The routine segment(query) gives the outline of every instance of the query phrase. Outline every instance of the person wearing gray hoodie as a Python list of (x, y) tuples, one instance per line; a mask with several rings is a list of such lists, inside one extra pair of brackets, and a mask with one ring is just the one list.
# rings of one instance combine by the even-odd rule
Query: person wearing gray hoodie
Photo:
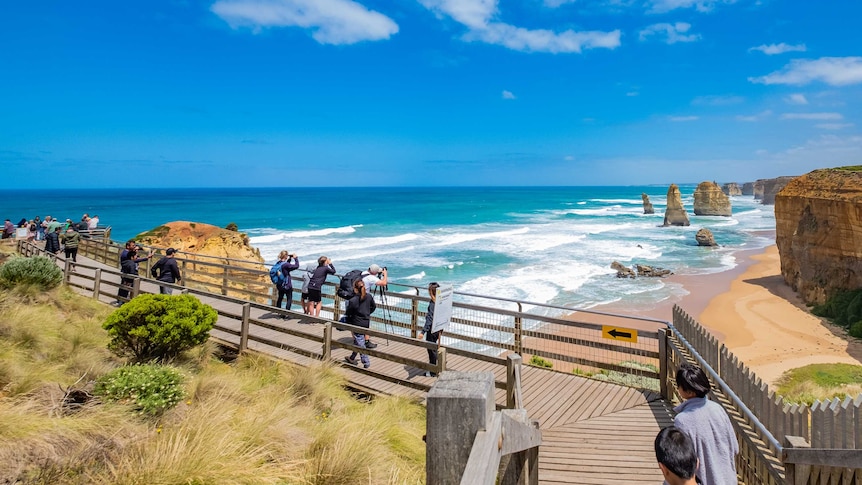
[(689, 435), (694, 443), (699, 465), (696, 474), (702, 485), (734, 485), (738, 483), (735, 465), (735, 457), (739, 451), (738, 441), (729, 417), (725, 411), (719, 404), (709, 400), (706, 394), (711, 390), (708, 378), (702, 368), (684, 362), (676, 372), (676, 383), (680, 396), (685, 400), (673, 410), (678, 413), (674, 419), (675, 426)]

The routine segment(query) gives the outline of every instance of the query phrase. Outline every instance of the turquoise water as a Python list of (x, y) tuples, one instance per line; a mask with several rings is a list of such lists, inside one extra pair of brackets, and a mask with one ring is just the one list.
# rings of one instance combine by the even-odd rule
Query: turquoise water
[[(662, 227), (667, 186), (622, 187), (454, 188), (356, 188), (132, 189), (6, 192), (0, 207), (0, 216), (14, 220), (48, 215), (79, 220), (83, 213), (98, 214), (102, 224), (112, 226), (112, 238), (121, 241), (169, 221), (182, 220), (208, 223), (223, 227), (234, 221), (269, 262), (282, 248), (297, 253), (302, 261), (312, 261), (322, 254), (331, 257), (340, 273), (375, 263), (390, 268), (390, 277), (401, 283), (422, 286), (433, 280), (452, 283), (457, 291), (584, 308), (622, 300), (647, 306), (684, 290), (662, 279), (618, 280), (609, 265), (615, 260), (627, 265), (639, 263), (667, 268), (679, 274), (704, 274), (729, 270), (737, 264), (736, 252), (765, 247), (774, 242), (774, 207), (761, 205), (748, 196), (732, 198), (733, 217), (694, 217), (692, 210), (694, 185), (682, 185), (680, 190), (692, 224), (688, 227)], [(698, 247), (693, 236), (701, 227), (710, 228), (721, 247), (716, 249)], [(641, 193), (648, 193), (657, 213), (643, 215)]]

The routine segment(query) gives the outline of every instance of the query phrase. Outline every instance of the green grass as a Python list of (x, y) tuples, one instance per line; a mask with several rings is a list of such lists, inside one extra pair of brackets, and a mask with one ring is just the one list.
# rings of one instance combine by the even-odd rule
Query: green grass
[(837, 364), (814, 364), (790, 370), (784, 373), (777, 382), (776, 392), (790, 402), (811, 404), (816, 400), (829, 400), (848, 396), (855, 397), (862, 392), (862, 366), (856, 365), (836, 363)]
[(834, 168), (837, 170), (848, 171), (862, 171), (862, 165), (857, 165), (853, 166), (846, 166)]
[(213, 358), (214, 344), (196, 347), (173, 362), (185, 375), (185, 399), (156, 417), (140, 413), (132, 402), (92, 400), (73, 412), (62, 405), (66, 389), (92, 390), (94, 380), (125, 364), (106, 349), (109, 338), (100, 325), (113, 309), (62, 287), (49, 292), (0, 291), (0, 420), (0, 483), (63, 484), (141, 484), (145, 483), (246, 484), (411, 484), (424, 482), (425, 452), (425, 408), (400, 397), (358, 400), (346, 390), (344, 378), (330, 365), (304, 368), (254, 355), (243, 355), (229, 364)]
[(538, 367), (549, 368), (553, 368), (553, 363), (539, 356), (532, 355), (528, 363), (530, 365)]

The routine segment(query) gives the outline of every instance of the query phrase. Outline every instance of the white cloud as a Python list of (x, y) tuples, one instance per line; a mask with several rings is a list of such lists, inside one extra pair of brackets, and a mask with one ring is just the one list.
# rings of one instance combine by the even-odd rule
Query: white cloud
[(532, 52), (544, 52), (557, 53), (580, 52), (585, 48), (617, 48), (620, 44), (620, 30), (607, 32), (599, 31), (585, 31), (579, 32), (571, 30), (559, 32), (543, 29), (528, 29), (496, 21), (494, 19), (498, 12), (497, 5), (498, 0), (419, 0), (420, 3), (439, 17), (447, 16), (467, 27), (469, 31), (462, 36), (464, 41), (478, 41), (506, 47), (513, 50)]
[(820, 113), (785, 113), (781, 115), (781, 120), (818, 120), (822, 121), (833, 120), (842, 120), (843, 116), (839, 113), (831, 112), (822, 112)]
[(578, 0), (544, 0), (544, 5), (551, 8), (556, 8), (569, 3), (574, 3)]
[(809, 104), (808, 100), (803, 94), (799, 93), (794, 93), (784, 98), (784, 101), (788, 104), (801, 105), (805, 105)]
[(767, 110), (760, 113), (753, 115), (740, 115), (736, 116), (736, 121), (751, 122), (756, 122), (761, 121), (773, 115), (771, 110)]
[(672, 116), (668, 118), (668, 119), (673, 122), (686, 122), (695, 121), (699, 119), (699, 117), (697, 116)]
[(791, 45), (784, 43), (778, 44), (762, 45), (750, 48), (748, 52), (755, 51), (760, 51), (767, 55), (773, 55), (782, 54), (788, 52), (807, 52), (807, 47), (803, 44)]
[(731, 95), (707, 95), (705, 96), (699, 96), (693, 99), (691, 105), (713, 106), (723, 106), (743, 103), (746, 99), (744, 97)]
[(639, 92), (635, 91), (630, 91), (626, 93), (627, 98), (628, 97), (634, 97), (639, 96)]
[(664, 37), (667, 44), (673, 44), (677, 42), (692, 42), (700, 40), (701, 36), (697, 34), (682, 35), (690, 30), (691, 25), (684, 22), (678, 22), (674, 24), (666, 23), (658, 23), (646, 27), (639, 32), (639, 37), (640, 41), (645, 41), (654, 35), (660, 37)]
[(818, 59), (801, 59), (793, 60), (781, 70), (761, 77), (748, 77), (749, 82), (771, 85), (769, 84), (777, 84), (804, 85), (816, 81), (820, 81), (833, 86), (841, 86), (862, 83), (862, 57), (826, 57)]
[(823, 123), (819, 124), (816, 124), (815, 127), (823, 129), (832, 130), (839, 130), (856, 126), (852, 123)]
[(516, 98), (516, 97), (512, 92), (507, 90), (503, 90), (502, 93), (502, 99), (511, 100), (517, 99)]
[(211, 10), (234, 28), (249, 27), (257, 31), (266, 27), (299, 27), (311, 30), (313, 38), (321, 44), (351, 44), (363, 41), (387, 39), (398, 32), (399, 27), (392, 19), (378, 12), (371, 10), (352, 0), (219, 0), (211, 6)]
[(716, 4), (733, 4), (737, 0), (651, 0), (646, 3), (649, 7), (647, 13), (665, 13), (674, 10), (684, 8), (693, 8), (700, 12), (708, 12), (712, 10)]

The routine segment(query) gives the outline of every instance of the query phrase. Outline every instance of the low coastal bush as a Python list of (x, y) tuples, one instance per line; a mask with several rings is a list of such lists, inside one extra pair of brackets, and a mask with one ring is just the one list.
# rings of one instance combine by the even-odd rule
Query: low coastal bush
[(862, 338), (862, 289), (857, 290), (842, 292), (835, 295), (823, 304), (817, 305), (812, 309), (812, 313), (818, 316), (830, 319), (835, 324), (846, 328), (852, 337)]
[(93, 392), (107, 401), (130, 402), (140, 413), (150, 415), (159, 415), (176, 405), (186, 395), (182, 386), (183, 378), (179, 371), (169, 366), (146, 364), (126, 366), (116, 369), (103, 376), (97, 380)]
[(229, 222), (225, 227), (225, 229), (229, 231), (238, 232), (238, 227), (236, 223), (232, 222)]
[(191, 295), (155, 295), (146, 294), (136, 297), (109, 315), (103, 325), (111, 339), (108, 347), (119, 356), (133, 356), (138, 361), (173, 359), (182, 352), (205, 342), (217, 318), (217, 313), (213, 308), (202, 303)]
[(836, 363), (837, 364), (814, 364), (786, 371), (777, 382), (777, 393), (789, 402), (811, 404), (816, 400), (824, 401), (836, 398), (855, 397), (862, 392), (862, 366)]
[(534, 355), (532, 355), (529, 362), (529, 365), (546, 368), (553, 368), (553, 363), (541, 357)]
[(0, 286), (7, 288), (23, 285), (29, 285), (45, 290), (59, 286), (63, 279), (62, 271), (50, 258), (41, 256), (33, 257), (12, 257), (0, 267)]
[(640, 363), (635, 361), (623, 361), (618, 365), (632, 369), (633, 373), (627, 373), (610, 370), (603, 370), (591, 376), (592, 378), (613, 383), (636, 388), (652, 390), (658, 392), (660, 388), (658, 379), (637, 374), (646, 370), (657, 374), (658, 370), (655, 365), (651, 364)]

